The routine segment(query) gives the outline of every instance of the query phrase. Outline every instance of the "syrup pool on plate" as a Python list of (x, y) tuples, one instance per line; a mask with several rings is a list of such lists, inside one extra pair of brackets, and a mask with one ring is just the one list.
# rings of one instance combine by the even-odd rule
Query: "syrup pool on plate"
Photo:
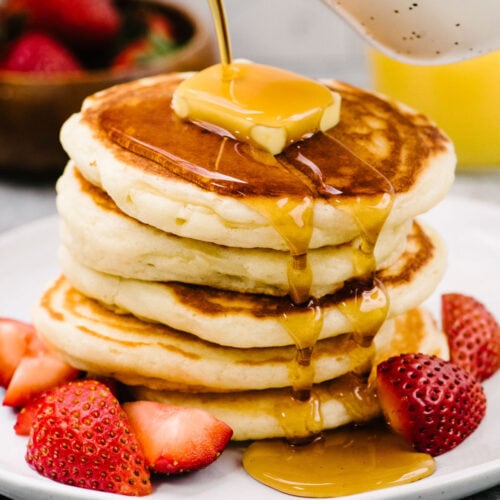
[(433, 473), (435, 466), (434, 460), (427, 454), (414, 451), (398, 436), (389, 430), (382, 424), (371, 424), (364, 427), (349, 427), (326, 432), (324, 437), (304, 446), (292, 446), (282, 440), (259, 441), (254, 443), (246, 450), (243, 460), (243, 464), (247, 472), (257, 480), (275, 489), (292, 495), (315, 498), (344, 496), (409, 483), (425, 477)]

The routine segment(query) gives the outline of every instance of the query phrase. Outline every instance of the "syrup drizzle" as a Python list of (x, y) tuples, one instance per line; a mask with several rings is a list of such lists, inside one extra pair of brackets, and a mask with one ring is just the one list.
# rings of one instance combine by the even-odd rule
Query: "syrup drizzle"
[[(264, 216), (287, 243), (290, 257), (288, 270), (290, 305), (280, 319), (296, 347), (296, 356), (289, 368), (291, 392), (288, 402), (276, 409), (276, 417), (282, 426), (288, 444), (278, 441), (252, 443), (244, 457), (244, 466), (253, 477), (271, 486), (297, 495), (297, 489), (289, 490), (287, 474), (296, 478), (303, 496), (329, 496), (344, 494), (334, 477), (335, 468), (343, 463), (342, 447), (333, 452), (339, 432), (321, 434), (323, 423), (320, 399), (313, 386), (314, 368), (312, 363), (315, 345), (322, 327), (323, 313), (320, 299), (311, 296), (312, 273), (308, 261), (308, 249), (313, 230), (314, 199), (320, 197), (337, 208), (346, 212), (356, 220), (360, 234), (354, 262), (355, 278), (345, 286), (346, 299), (339, 307), (352, 326), (352, 339), (367, 346), (385, 320), (389, 304), (383, 285), (374, 279), (376, 264), (374, 252), (378, 237), (392, 207), (394, 191), (390, 182), (375, 168), (330, 134), (322, 134), (329, 139), (327, 155), (323, 149), (318, 155), (317, 137), (293, 144), (277, 157), (227, 137), (210, 134), (211, 150), (198, 153), (185, 141), (186, 131), (194, 133), (190, 124), (182, 124), (168, 113), (168, 98), (154, 96), (139, 105), (114, 105), (102, 112), (100, 124), (111, 139), (126, 149), (149, 159), (176, 174), (207, 189), (239, 197), (253, 209)], [(217, 31), (222, 63), (226, 68), (224, 76), (231, 85), (231, 53), (222, 0), (209, 0)], [(351, 419), (357, 421), (363, 414), (362, 406), (366, 404), (366, 382), (353, 376), (353, 384), (337, 395)], [(336, 185), (333, 180), (339, 165), (355, 172), (365, 179), (372, 179), (371, 191), (353, 195), (350, 184)], [(350, 473), (353, 484), (359, 484), (359, 459), (364, 452), (366, 439), (379, 440), (379, 432), (357, 433), (352, 434), (353, 447), (357, 449)], [(406, 455), (410, 452), (386, 443), (393, 437), (382, 437), (374, 452), (382, 457)], [(413, 454), (404, 473), (405, 483), (431, 473), (431, 466), (426, 466), (420, 476), (410, 475), (409, 471), (422, 466), (421, 454)], [(379, 470), (368, 477), (362, 491), (397, 483), (378, 479)], [(312, 469), (324, 469), (329, 469), (320, 481), (328, 484), (319, 491), (314, 483), (318, 479), (311, 476)], [(158, 126), (154, 117), (160, 115), (160, 110), (167, 110), (163, 119), (168, 120), (168, 135), (159, 133), (166, 125)], [(279, 465), (271, 481), (268, 476), (274, 459)], [(291, 456), (290, 469), (280, 469)], [(213, 159), (207, 167), (206, 157), (211, 154)], [(321, 457), (312, 465), (313, 456)], [(273, 181), (266, 185), (267, 177)]]
[(208, 0), (215, 28), (218, 41), (219, 52), (222, 65), (228, 67), (232, 62), (232, 53), (224, 5), (222, 0)]
[[(174, 117), (167, 98), (154, 93), (143, 98), (139, 107), (134, 100), (109, 106), (101, 113), (100, 124), (112, 140), (126, 149), (149, 159), (176, 174), (207, 189), (237, 196), (254, 210), (263, 215), (282, 237), (289, 249), (288, 275), (292, 314), (283, 314), (282, 322), (297, 347), (296, 360), (290, 368), (293, 401), (287, 414), (286, 433), (290, 440), (306, 439), (301, 430), (319, 428), (316, 415), (322, 413), (313, 391), (313, 369), (311, 365), (315, 343), (322, 319), (320, 301), (311, 296), (310, 290), (313, 277), (308, 261), (308, 251), (313, 229), (314, 199), (319, 197), (352, 215), (359, 225), (360, 239), (354, 265), (363, 281), (355, 280), (350, 285), (351, 305), (341, 303), (340, 307), (352, 325), (353, 337), (364, 343), (364, 337), (372, 338), (384, 321), (388, 306), (388, 300), (371, 301), (369, 313), (365, 313), (367, 298), (385, 292), (380, 285), (374, 287), (372, 279), (375, 268), (373, 252), (379, 232), (391, 208), (391, 193), (378, 194), (388, 182), (377, 171), (338, 141), (326, 141), (327, 149), (314, 147), (315, 137), (293, 145), (276, 157), (230, 138), (201, 132), (196, 126), (185, 124)], [(364, 177), (369, 176), (378, 180), (373, 193), (367, 196), (346, 196), (345, 187), (335, 186), (331, 180), (337, 161), (344, 168), (352, 169)], [(209, 148), (199, 153), (187, 139), (192, 133), (203, 134), (204, 139), (210, 141)], [(269, 196), (254, 195), (254, 188), (274, 190)], [(163, 126), (158, 121), (159, 112), (165, 112)], [(303, 420), (306, 415), (311, 415), (310, 421), (304, 427)], [(306, 349), (302, 349), (306, 339), (312, 339)], [(169, 134), (158, 133), (167, 125)], [(282, 411), (276, 416), (283, 422)], [(369, 318), (369, 329), (364, 323)], [(289, 175), (283, 183), (283, 174)], [(311, 316), (311, 307), (316, 313)]]

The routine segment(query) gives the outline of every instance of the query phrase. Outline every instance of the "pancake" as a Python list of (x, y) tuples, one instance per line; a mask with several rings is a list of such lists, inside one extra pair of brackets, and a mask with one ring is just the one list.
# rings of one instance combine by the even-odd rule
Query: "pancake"
[[(61, 141), (68, 154), (88, 180), (108, 193), (121, 210), (134, 218), (168, 233), (227, 246), (286, 250), (290, 247), (276, 227), (282, 224), (281, 217), (296, 218), (299, 211), (311, 219), (312, 235), (306, 246), (316, 248), (345, 243), (372, 229), (365, 227), (373, 222), (359, 217), (360, 213), (382, 212), (389, 215), (386, 226), (397, 227), (435, 205), (448, 191), (454, 176), (455, 157), (450, 140), (426, 117), (398, 103), (340, 82), (330, 81), (324, 83), (343, 97), (340, 123), (328, 131), (292, 145), (275, 157), (227, 137), (222, 137), (176, 117), (170, 107), (171, 94), (186, 74), (168, 74), (120, 85), (93, 95), (85, 100), (81, 112), (70, 117), (61, 130)], [(285, 210), (277, 207), (285, 198), (290, 206)]]
[[(59, 351), (69, 364), (79, 369), (110, 377), (130, 385), (143, 384), (159, 389), (172, 389), (190, 392), (222, 392), (290, 386), (290, 368), (296, 354), (296, 348), (291, 346), (262, 348), (238, 349), (217, 345), (160, 324), (143, 321), (131, 315), (120, 314), (83, 295), (69, 285), (65, 278), (61, 276), (44, 295), (34, 313), (34, 322), (39, 333), (50, 345)], [(316, 344), (312, 361), (315, 373), (313, 383), (319, 383), (353, 371), (361, 373), (369, 370), (373, 353), (373, 346), (361, 347), (348, 334), (320, 341)]]
[[(274, 389), (224, 394), (193, 394), (171, 391), (159, 391), (143, 386), (130, 388), (134, 398), (158, 401), (165, 403), (203, 408), (227, 423), (233, 428), (233, 440), (262, 439), (285, 436), (279, 420), (277, 408), (286, 406), (290, 399), (290, 392), (286, 389)], [(446, 337), (437, 327), (432, 315), (423, 308), (418, 308), (401, 315), (381, 329), (375, 338), (375, 356), (377, 361), (405, 352), (421, 352), (437, 355), (444, 359), (449, 359), (449, 353)], [(322, 423), (324, 429), (329, 429), (353, 422), (363, 422), (374, 418), (381, 413), (373, 388), (366, 379), (349, 373), (339, 378), (315, 385), (313, 390), (321, 402)]]
[(455, 157), (451, 142), (429, 119), (397, 102), (334, 80), (324, 84), (342, 97), (341, 121), (334, 127), (292, 144), (276, 156), (178, 118), (170, 107), (174, 90), (189, 74), (170, 74), (139, 80), (102, 91), (84, 100), (81, 112), (70, 117), (61, 129), (61, 141), (71, 160), (58, 184), (58, 208), (62, 216), (60, 255), (63, 274), (46, 292), (35, 309), (34, 322), (41, 336), (72, 365), (91, 374), (114, 378), (131, 388), (133, 396), (204, 407), (233, 427), (235, 440), (283, 436), (285, 424), (297, 436), (308, 423), (307, 412), (318, 403), (324, 429), (372, 418), (380, 413), (372, 381), (376, 363), (393, 353), (425, 351), (447, 356), (446, 341), (425, 309), (414, 309), (435, 289), (444, 268), (445, 250), (436, 234), (413, 220), (443, 198), (453, 181)]
[(434, 317), (424, 308), (420, 307), (408, 311), (394, 318), (393, 325), (393, 330), (389, 329), (381, 329), (374, 338), (375, 354), (373, 361), (372, 375), (374, 374), (375, 368), (378, 364), (392, 356), (409, 352), (433, 355), (445, 360), (449, 360), (449, 352), (448, 337), (438, 327)]
[[(288, 298), (282, 298), (238, 293), (182, 283), (163, 283), (124, 278), (96, 271), (80, 263), (65, 247), (60, 247), (59, 258), (63, 273), (71, 284), (82, 293), (114, 308), (131, 313), (138, 317), (168, 325), (173, 328), (188, 332), (210, 342), (240, 348), (277, 346), (293, 344), (293, 340), (287, 332), (283, 319), (284, 313), (291, 314), (291, 304)], [(415, 222), (408, 237), (405, 251), (393, 265), (378, 272), (377, 277), (384, 285), (390, 305), (387, 317), (394, 317), (421, 304), (434, 290), (441, 278), (445, 267), (446, 253), (442, 243), (434, 231)], [(319, 302), (323, 312), (323, 324), (318, 338), (322, 339), (350, 332), (356, 330), (342, 310), (353, 310), (356, 297), (349, 293), (353, 290), (348, 286), (332, 295), (324, 296)], [(379, 319), (377, 315), (370, 312), (363, 316), (363, 327), (357, 326), (358, 334), (370, 334)], [(384, 297), (378, 288), (366, 295), (373, 301), (375, 296)]]
[[(90, 184), (71, 163), (57, 183), (57, 204), (61, 220), (61, 241), (71, 254), (84, 265), (97, 271), (127, 278), (154, 281), (176, 281), (207, 286), (246, 293), (262, 293), (270, 295), (286, 295), (289, 290), (288, 273), (289, 257), (288, 252), (264, 249), (244, 249), (222, 246), (169, 234), (142, 223), (122, 213), (105, 192)], [(343, 282), (357, 274), (354, 268), (355, 258), (361, 242), (357, 240), (335, 247), (325, 247), (309, 251), (308, 258), (313, 277), (311, 292), (313, 296), (319, 297), (333, 292), (342, 286)], [(379, 236), (374, 253), (378, 268), (384, 268), (394, 262), (404, 249), (406, 237), (411, 227), (411, 221), (398, 228), (388, 228)]]
[[(285, 407), (290, 401), (290, 389), (273, 389), (224, 394), (189, 394), (178, 392), (158, 391), (142, 386), (130, 388), (134, 399), (157, 401), (168, 404), (202, 408), (229, 425), (233, 430), (232, 440), (238, 441), (285, 437), (284, 431), (280, 424), (278, 409)], [(335, 428), (353, 422), (360, 423), (368, 421), (380, 415), (380, 409), (375, 396), (368, 386), (365, 378), (348, 375), (316, 385), (314, 390), (321, 404), (323, 430)]]

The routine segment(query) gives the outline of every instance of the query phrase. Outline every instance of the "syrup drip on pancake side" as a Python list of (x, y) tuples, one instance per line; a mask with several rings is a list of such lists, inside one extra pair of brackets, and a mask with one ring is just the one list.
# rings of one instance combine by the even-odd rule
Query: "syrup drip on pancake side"
[[(389, 302), (382, 285), (373, 281), (375, 262), (373, 252), (379, 232), (391, 208), (392, 194), (383, 176), (377, 177), (372, 167), (339, 142), (330, 140), (324, 133), (317, 134), (323, 140), (313, 149), (307, 143), (318, 140), (316, 136), (291, 146), (276, 157), (230, 138), (211, 133), (178, 119), (170, 108), (171, 96), (158, 89), (145, 89), (144, 94), (129, 101), (110, 105), (100, 114), (100, 125), (111, 140), (128, 150), (153, 161), (155, 165), (202, 187), (221, 194), (236, 197), (269, 220), (270, 224), (280, 233), (290, 249), (289, 275), (290, 287), (290, 306), (280, 320), (298, 348), (296, 358), (290, 366), (290, 384), (293, 389), (288, 404), (276, 408), (276, 414), (290, 442), (314, 441), (322, 428), (321, 404), (312, 384), (314, 346), (321, 327), (323, 313), (321, 299), (309, 296), (312, 276), (307, 257), (313, 226), (314, 204), (321, 199), (350, 214), (358, 224), (360, 235), (353, 265), (355, 278), (346, 285), (346, 301), (340, 301), (340, 308), (351, 323), (354, 338), (360, 343), (367, 344), (385, 320)], [(353, 185), (347, 193), (329, 180), (329, 173), (336, 165), (350, 177), (377, 179), (369, 195), (356, 193)], [(260, 443), (256, 442), (251, 447), (253, 454)], [(346, 406), (349, 414), (353, 407)]]
[[(307, 256), (314, 225), (314, 208), (316, 200), (322, 200), (347, 213), (356, 221), (360, 234), (353, 266), (354, 279), (345, 287), (346, 301), (339, 306), (352, 325), (353, 338), (360, 343), (368, 343), (385, 321), (388, 308), (387, 295), (381, 283), (374, 280), (376, 264), (374, 252), (378, 236), (392, 208), (393, 187), (385, 176), (334, 136), (328, 133), (317, 133), (306, 140), (294, 143), (276, 156), (224, 135), (219, 135), (177, 118), (170, 107), (171, 96), (161, 88), (150, 87), (130, 101), (110, 104), (99, 116), (100, 124), (111, 140), (128, 150), (153, 161), (157, 166), (201, 187), (221, 194), (238, 198), (266, 218), (287, 243), (290, 253), (289, 272), (290, 305), (280, 319), (296, 346), (296, 357), (290, 368), (291, 396), (287, 404), (275, 409), (289, 442), (255, 442), (245, 453), (244, 464), (248, 472), (257, 479), (282, 491), (292, 492), (287, 485), (287, 473), (296, 478), (303, 496), (330, 496), (339, 494), (338, 483), (331, 475), (345, 461), (342, 447), (333, 452), (332, 439), (342, 434), (320, 433), (322, 426), (321, 403), (312, 383), (314, 348), (322, 326), (323, 316), (320, 298), (311, 297), (310, 291), (313, 278)], [(362, 491), (414, 480), (433, 471), (429, 465), (422, 474), (421, 467), (429, 458), (392, 444), (390, 435), (380, 438), (377, 432), (352, 434), (353, 460), (347, 473), (353, 480), (346, 483), (358, 484), (360, 459), (367, 439), (383, 443), (374, 447), (376, 458), (394, 457), (398, 467), (403, 456), (409, 458), (397, 481), (380, 480), (378, 473), (368, 474)], [(361, 413), (355, 409), (365, 403), (358, 386), (367, 385), (364, 380), (346, 388), (342, 403), (349, 420), (356, 420)], [(274, 459), (281, 465), (286, 457), (298, 457), (291, 461), (289, 470), (277, 471), (271, 482), (268, 477)], [(212, 1), (212, 8), (220, 20), (215, 23), (219, 30), (226, 30), (221, 1)], [(319, 491), (311, 474), (312, 469), (327, 471)], [(228, 46), (221, 53), (226, 70), (231, 64), (231, 54)], [(221, 45), (228, 44), (227, 29), (219, 38)], [(421, 475), (409, 474), (418, 469)], [(358, 492), (351, 489), (340, 494)], [(299, 447), (290, 443), (310, 445)], [(387, 465), (393, 472), (395, 465)], [(317, 452), (328, 448), (328, 453)], [(231, 71), (224, 74), (230, 79)]]

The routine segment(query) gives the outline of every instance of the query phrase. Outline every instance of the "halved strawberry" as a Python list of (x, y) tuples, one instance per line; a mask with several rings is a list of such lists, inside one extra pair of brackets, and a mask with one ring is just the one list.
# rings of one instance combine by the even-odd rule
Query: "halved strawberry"
[(79, 375), (79, 371), (71, 366), (62, 359), (59, 354), (49, 349), (45, 344), (31, 324), (7, 318), (0, 318), (0, 379), (3, 387), (6, 387), (3, 404), (7, 406), (19, 407), (24, 406), (38, 393), (75, 378)]
[(382, 410), (392, 429), (401, 435), (419, 451), (428, 453), (433, 456), (439, 455), (456, 447), (476, 429), (485, 415), (486, 407), (486, 399), (482, 386), (471, 374), (459, 367), (436, 357), (422, 354), (404, 354), (387, 359), (377, 366), (377, 389)]
[(228, 443), (232, 435), (232, 429), (226, 424), (202, 409), (175, 406), (149, 401), (126, 402), (123, 407), (129, 418), (131, 425), (143, 448), (149, 467), (157, 472), (169, 474), (176, 474), (195, 470), (205, 467), (217, 459)]
[(48, 352), (43, 352), (36, 355), (32, 355), (24, 356), (17, 367), (5, 393), (3, 404), (6, 406), (21, 407), (25, 405), (34, 397), (39, 393), (74, 379), (79, 375), (79, 371), (62, 360), (56, 353)]
[(26, 459), (29, 465), (42, 475), (62, 483), (89, 489), (129, 495), (146, 495), (152, 492), (149, 472), (145, 466), (145, 460), (138, 440), (131, 430), (127, 417), (107, 386), (94, 380), (85, 380), (66, 384), (48, 392), (39, 405), (28, 441)]
[(491, 313), (483, 304), (471, 296), (455, 293), (451, 293), (442, 295), (442, 321), (443, 331), (447, 334), (450, 347), (450, 358), (452, 362), (465, 369), (481, 381), (488, 379), (500, 368), (500, 326)]
[(7, 318), (0, 318), (0, 386), (7, 387), (13, 375), (15, 370), (26, 350), (30, 338), (36, 336), (34, 328), (31, 324), (16, 320)]

